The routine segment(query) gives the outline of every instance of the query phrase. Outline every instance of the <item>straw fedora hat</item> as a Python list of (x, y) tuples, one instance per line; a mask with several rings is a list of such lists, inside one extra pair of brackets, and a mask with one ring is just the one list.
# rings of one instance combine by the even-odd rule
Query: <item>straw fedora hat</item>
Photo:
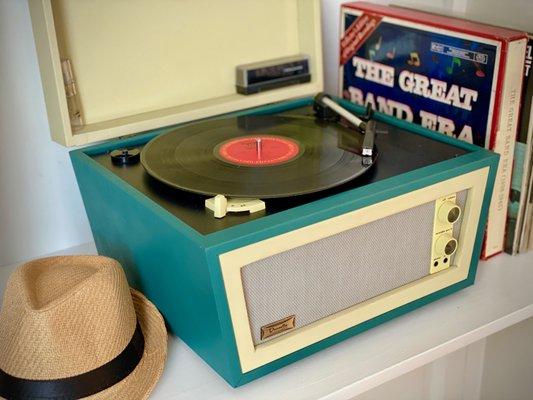
[(119, 263), (112, 259), (99, 256), (64, 256), (35, 260), (21, 266), (11, 275), (7, 284), (0, 316), (0, 397), (11, 399), (121, 399), (134, 400), (147, 398), (161, 375), (167, 353), (167, 335), (164, 321), (157, 309), (141, 293), (129, 288), (125, 275)]

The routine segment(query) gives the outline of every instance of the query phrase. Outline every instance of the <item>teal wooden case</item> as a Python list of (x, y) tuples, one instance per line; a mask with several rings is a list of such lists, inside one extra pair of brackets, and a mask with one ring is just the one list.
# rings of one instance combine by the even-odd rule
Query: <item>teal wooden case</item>
[[(207, 234), (200, 233), (94, 160), (94, 156), (122, 147), (138, 145), (171, 128), (162, 129), (131, 137), (72, 151), (71, 158), (99, 254), (113, 257), (121, 262), (131, 285), (144, 293), (162, 312), (171, 332), (182, 339), (232, 386), (239, 386), (345, 339), (470, 285), (474, 282), (491, 194), (498, 162), (498, 155), (483, 149), (396, 119), (377, 113), (377, 120), (405, 130), (405, 135), (419, 135), (463, 149), (464, 155), (404, 173), (394, 177), (354, 188), (232, 227)], [(399, 196), (486, 167), (489, 171), (475, 236), (471, 260), (466, 279), (365, 321), (249, 371), (243, 372), (218, 255)], [(281, 112), (311, 104), (313, 99), (307, 98), (245, 111), (238, 114), (265, 114)], [(361, 108), (339, 99), (345, 107), (357, 112), (363, 112)]]

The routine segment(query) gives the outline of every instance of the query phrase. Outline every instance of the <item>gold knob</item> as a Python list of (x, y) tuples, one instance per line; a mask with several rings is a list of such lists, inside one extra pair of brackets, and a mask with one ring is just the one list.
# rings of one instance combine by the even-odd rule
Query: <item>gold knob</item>
[(438, 255), (443, 256), (450, 256), (456, 252), (457, 246), (457, 240), (449, 234), (441, 234), (437, 239), (435, 243), (435, 251)]
[(446, 201), (439, 207), (438, 214), (438, 218), (441, 222), (446, 223), (455, 223), (459, 218), (461, 214), (461, 208), (454, 203), (450, 201)]

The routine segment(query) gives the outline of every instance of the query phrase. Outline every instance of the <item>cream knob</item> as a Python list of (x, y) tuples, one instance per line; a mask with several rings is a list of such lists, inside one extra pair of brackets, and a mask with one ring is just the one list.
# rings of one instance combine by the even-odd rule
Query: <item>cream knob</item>
[(446, 201), (439, 207), (438, 212), (438, 218), (441, 222), (446, 223), (452, 223), (456, 222), (459, 218), (461, 214), (461, 208), (454, 203), (450, 201)]
[(451, 256), (456, 251), (457, 247), (457, 240), (449, 234), (441, 234), (437, 239), (435, 243), (435, 251), (438, 255), (443, 256)]

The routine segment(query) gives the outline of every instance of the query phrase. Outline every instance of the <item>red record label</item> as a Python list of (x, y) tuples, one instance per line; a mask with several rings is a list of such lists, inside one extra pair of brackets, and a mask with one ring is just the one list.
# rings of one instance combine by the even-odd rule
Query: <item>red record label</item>
[(241, 137), (227, 141), (218, 146), (216, 152), (218, 157), (224, 161), (239, 165), (248, 166), (269, 166), (281, 164), (296, 158), (300, 152), (300, 145), (295, 141), (284, 137), (265, 135), (255, 135), (257, 136)]

